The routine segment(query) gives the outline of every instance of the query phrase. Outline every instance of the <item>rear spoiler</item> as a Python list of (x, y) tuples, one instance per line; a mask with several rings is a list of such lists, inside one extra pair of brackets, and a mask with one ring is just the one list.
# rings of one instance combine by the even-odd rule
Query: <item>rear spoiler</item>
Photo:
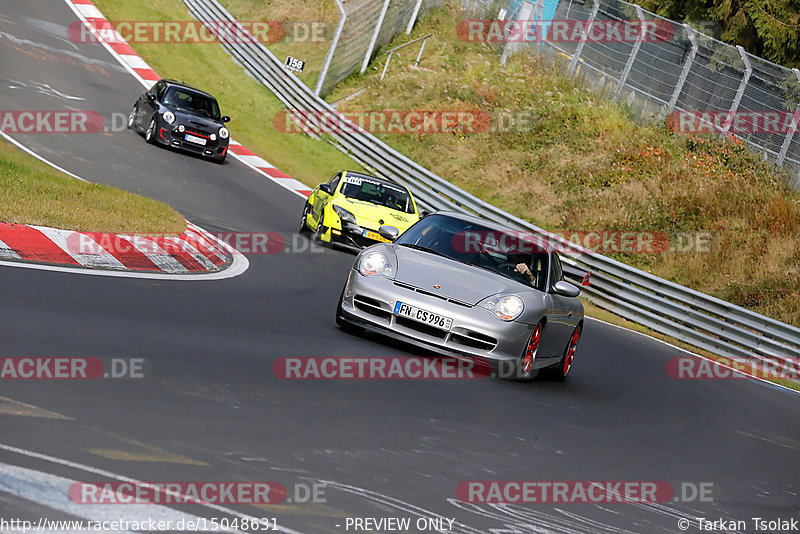
[(562, 265), (565, 276), (581, 286), (590, 286), (590, 276), (593, 271), (585, 271), (575, 266), (566, 263), (562, 263)]

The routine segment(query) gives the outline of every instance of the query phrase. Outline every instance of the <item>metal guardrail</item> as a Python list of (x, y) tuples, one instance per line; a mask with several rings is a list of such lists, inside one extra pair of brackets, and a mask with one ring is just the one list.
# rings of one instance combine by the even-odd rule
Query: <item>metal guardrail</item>
[[(562, 244), (566, 263), (572, 267), (566, 273), (574, 279), (579, 269), (592, 271), (592, 285), (582, 288), (590, 301), (625, 318), (715, 354), (737, 360), (785, 361), (794, 368), (800, 360), (800, 329), (671, 282), (583, 248), (485, 202), (441, 178), (388, 146), (367, 132), (331, 133), (335, 146), (368, 168), (409, 188), (424, 209), (445, 209), (475, 214), (485, 218)], [(236, 39), (223, 40), (223, 44), (232, 56), (254, 77), (265, 85), (291, 110), (339, 115), (334, 109), (291, 73), (284, 70), (283, 63), (255, 38), (246, 43)], [(183, 0), (195, 17), (202, 21), (236, 21), (217, 0)], [(358, 130), (355, 124), (349, 123), (352, 132)]]

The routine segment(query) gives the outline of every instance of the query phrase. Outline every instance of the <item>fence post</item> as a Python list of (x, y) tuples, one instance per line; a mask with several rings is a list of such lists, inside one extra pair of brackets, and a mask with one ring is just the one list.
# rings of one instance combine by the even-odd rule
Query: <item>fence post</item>
[(343, 4), (343, 0), (335, 0), (337, 6), (340, 12), (340, 18), (330, 47), (326, 55), (326, 57), (319, 75), (315, 90), (315, 95), (319, 96), (326, 77), (331, 62), (343, 30), (347, 17), (347, 13)]
[[(776, 162), (778, 166), (782, 165), (787, 153), (795, 132), (798, 126), (798, 118), (800, 118), (800, 103), (798, 103), (795, 114), (792, 120), (790, 129), (787, 133), (778, 156)], [(799, 85), (800, 85), (800, 71), (795, 68), (792, 70), (796, 77)]]
[(728, 133), (733, 122), (733, 118), (737, 111), (749, 80), (752, 73), (752, 67), (750, 62), (743, 47), (737, 45), (736, 47), (745, 65), (745, 71), (729, 112), (730, 119), (720, 133), (720, 137), (722, 137)]
[(626, 82), (636, 57), (640, 48), (646, 32), (646, 27), (644, 15), (642, 8), (638, 5), (635, 5), (636, 10), (640, 23), (640, 31), (619, 81), (618, 86), (616, 90), (614, 99), (617, 100)]
[(389, 6), (390, 0), (384, 0), (384, 4), (380, 14), (374, 31), (361, 66), (360, 73), (364, 73), (367, 67), (383, 23)]
[(406, 34), (410, 34), (412, 30), (418, 16), (423, 0), (417, 0), (413, 11), (408, 23), (406, 30)]
[(684, 23), (684, 27), (692, 47), (682, 71), (674, 91), (668, 104), (662, 111), (661, 118), (667, 115), (673, 111), (685, 83), (698, 50), (698, 46), (696, 41), (695, 32), (688, 24)]
[(583, 34), (570, 63), (569, 72), (570, 76), (575, 74), (579, 60), (588, 37), (588, 33), (593, 24), (600, 7), (599, 0), (594, 0), (593, 7), (589, 17)]
[[(524, 0), (518, 12), (516, 19), (517, 21), (522, 20), (522, 21), (529, 20), (533, 12), (535, 6), (531, 0)], [(508, 58), (519, 46), (519, 42), (507, 42), (500, 59), (500, 63), (503, 67), (506, 63)], [(523, 39), (525, 34), (520, 34)]]

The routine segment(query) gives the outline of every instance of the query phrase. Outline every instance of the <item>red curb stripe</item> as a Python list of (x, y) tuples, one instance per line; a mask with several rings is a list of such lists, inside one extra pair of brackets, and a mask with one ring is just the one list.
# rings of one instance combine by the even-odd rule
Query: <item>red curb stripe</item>
[(229, 145), (229, 151), (234, 154), (239, 155), (256, 155), (251, 151), (241, 145)]
[(115, 52), (122, 55), (130, 55), (137, 56), (136, 52), (126, 43), (108, 43)]
[(190, 271), (206, 271), (205, 267), (192, 257), (190, 253), (182, 248), (181, 245), (177, 244), (162, 237), (157, 238), (148, 238), (164, 250), (168, 254), (185, 268)]
[(297, 192), (305, 196), (306, 197), (310, 197), (312, 190), (298, 190)]
[(36, 229), (23, 225), (12, 225), (0, 222), (0, 239), (4, 242), (22, 258), (27, 260), (76, 265), (80, 265), (74, 258), (65, 252), (42, 233)]
[(292, 178), (292, 177), (284, 173), (278, 169), (273, 167), (257, 167), (266, 173), (270, 176), (276, 178)]
[(146, 80), (157, 81), (161, 78), (151, 69), (136, 68), (132, 69), (141, 77)]
[(90, 0), (71, 0), (72, 3), (78, 5), (76, 4), (85, 5), (94, 5), (92, 1)]
[(136, 249), (132, 243), (114, 234), (82, 232), (82, 234), (91, 237), (102, 248), (123, 264), (126, 268), (136, 270), (156, 271), (163, 272), (148, 257)]
[[(206, 258), (217, 266), (224, 263), (226, 255), (224, 251), (215, 246), (213, 242), (207, 237), (191, 229), (188, 229), (183, 237), (188, 241)], [(215, 252), (216, 250), (222, 257), (221, 259)], [(209, 242), (210, 246), (205, 244), (205, 242)]]

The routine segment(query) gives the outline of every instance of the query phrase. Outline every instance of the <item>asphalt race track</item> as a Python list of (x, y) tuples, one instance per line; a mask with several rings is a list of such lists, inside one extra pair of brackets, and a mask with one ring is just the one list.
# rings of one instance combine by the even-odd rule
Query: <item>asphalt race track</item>
[[(677, 520), (696, 517), (749, 521), (754, 517), (787, 518), (800, 515), (800, 395), (779, 388), (747, 380), (673, 380), (664, 371), (668, 359), (686, 354), (652, 339), (588, 320), (572, 373), (565, 384), (539, 380), (527, 384), (498, 380), (281, 380), (272, 374), (273, 361), (286, 356), (388, 356), (410, 352), (380, 339), (355, 337), (337, 329), (332, 316), (353, 255), (327, 250), (249, 256), (250, 268), (239, 277), (218, 281), (158, 281), (88, 276), (0, 266), (0, 356), (77, 356), (145, 358), (151, 370), (147, 378), (122, 380), (2, 380), (0, 390), (0, 519), (91, 517), (90, 508), (68, 507), (33, 481), (37, 475), (81, 481), (107, 480), (113, 474), (143, 481), (276, 481), (285, 485), (325, 483), (325, 503), (288, 503), (272, 506), (230, 505), (226, 511), (183, 505), (173, 509), (200, 517), (240, 514), (275, 518), (284, 532), (343, 533), (347, 517), (455, 517), (451, 532), (624, 533), (680, 532)], [(222, 166), (145, 144), (140, 136), (124, 130), (119, 133), (14, 135), (15, 139), (76, 175), (164, 200), (209, 231), (275, 232), (292, 235), (304, 201), (231, 158)], [(76, 17), (61, 0), (0, 1), (0, 110), (89, 110), (126, 113), (143, 88), (98, 44), (75, 44), (66, 38), (66, 28)], [(467, 480), (648, 480), (713, 485), (713, 500), (656, 504), (466, 504), (456, 500), (456, 486)], [(103, 517), (118, 513), (111, 505)]]

